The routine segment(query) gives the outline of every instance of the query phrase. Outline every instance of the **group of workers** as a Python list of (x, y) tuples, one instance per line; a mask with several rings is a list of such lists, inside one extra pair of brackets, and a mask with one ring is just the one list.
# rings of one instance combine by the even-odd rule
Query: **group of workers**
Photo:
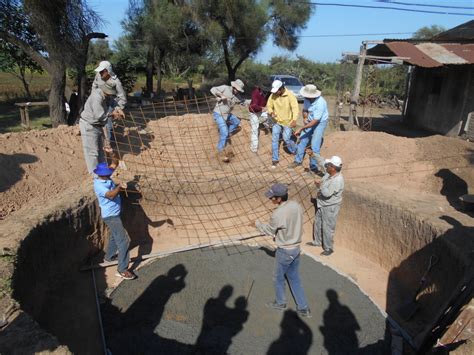
[[(342, 160), (337, 155), (325, 160), (320, 155), (320, 149), (328, 118), (327, 103), (315, 85), (306, 85), (299, 92), (305, 99), (302, 112), (304, 125), (296, 129), (300, 111), (296, 96), (279, 80), (274, 80), (268, 94), (261, 86), (255, 88), (248, 106), (251, 130), (250, 150), (257, 154), (259, 144), (258, 133), (261, 124), (272, 131), (272, 168), (276, 168), (279, 162), (279, 147), (281, 135), (289, 153), (294, 155), (294, 161), (288, 168), (293, 169), (301, 165), (306, 153), (311, 157), (308, 171), (322, 176), (314, 182), (317, 188), (317, 208), (313, 229), (313, 240), (306, 244), (323, 248), (321, 255), (328, 256), (333, 253), (333, 239), (337, 216), (341, 205), (344, 182), (341, 172)], [(94, 190), (97, 196), (103, 220), (110, 230), (110, 237), (104, 261), (118, 260), (117, 276), (129, 280), (137, 277), (129, 267), (129, 249), (130, 239), (120, 219), (121, 205), (120, 191), (126, 189), (126, 184), (115, 184), (111, 177), (119, 162), (108, 142), (112, 139), (109, 134), (104, 146), (104, 127), (111, 129), (112, 119), (122, 117), (126, 98), (119, 80), (114, 74), (110, 62), (101, 62), (98, 67), (91, 94), (86, 103), (79, 122), (83, 143), (84, 155), (89, 172), (94, 175)], [(274, 278), (275, 300), (266, 305), (272, 309), (286, 310), (285, 279), (287, 279), (297, 306), (297, 311), (302, 316), (310, 318), (311, 314), (299, 275), (299, 261), (303, 230), (303, 207), (297, 202), (288, 198), (288, 185), (276, 183), (264, 194), (276, 207), (268, 223), (255, 222), (255, 227), (264, 234), (273, 236), (276, 246)], [(239, 78), (228, 85), (213, 87), (210, 92), (218, 99), (213, 114), (219, 133), (217, 148), (218, 158), (229, 163), (234, 155), (228, 144), (229, 137), (240, 130), (240, 120), (232, 112), (235, 105), (245, 103), (241, 96), (244, 91), (244, 83)], [(107, 163), (106, 154), (111, 162)]]

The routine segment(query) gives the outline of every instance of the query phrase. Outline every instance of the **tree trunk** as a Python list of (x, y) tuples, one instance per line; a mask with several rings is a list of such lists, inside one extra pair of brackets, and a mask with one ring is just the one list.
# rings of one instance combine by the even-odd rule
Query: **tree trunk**
[(149, 45), (147, 53), (146, 75), (146, 93), (148, 97), (151, 97), (151, 95), (153, 91), (153, 74), (154, 54), (154, 47)]
[(58, 125), (67, 123), (67, 119), (66, 115), (64, 95), (66, 82), (65, 64), (61, 61), (51, 61), (51, 72), (49, 73), (51, 76), (51, 85), (48, 103), (49, 103), (49, 107), (50, 115), (53, 127), (57, 127)]
[(20, 66), (19, 69), (19, 77), (24, 87), (26, 95), (28, 99), (31, 99), (31, 93), (29, 89), (29, 84), (27, 80), (26, 79), (26, 68)]
[(157, 95), (161, 95), (160, 94), (162, 90), (162, 65), (165, 54), (165, 51), (160, 49), (158, 51), (158, 57), (156, 65), (157, 77), (157, 91), (156, 89)]

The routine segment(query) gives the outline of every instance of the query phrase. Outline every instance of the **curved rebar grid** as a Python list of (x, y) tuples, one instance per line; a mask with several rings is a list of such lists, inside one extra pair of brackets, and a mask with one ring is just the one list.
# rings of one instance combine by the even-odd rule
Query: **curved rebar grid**
[(181, 101), (170, 100), (153, 103), (149, 106), (129, 110), (125, 118), (116, 120), (113, 131), (114, 139), (113, 145), (126, 168), (120, 172), (123, 179), (134, 180), (141, 197), (140, 203), (149, 220), (171, 220), (180, 238), (187, 238), (187, 244), (204, 243), (216, 238), (222, 240), (255, 232), (255, 227), (249, 226), (257, 219), (267, 222), (273, 209), (269, 200), (264, 196), (264, 192), (275, 182), (288, 183), (290, 190), (290, 198), (299, 201), (305, 207), (305, 223), (311, 223), (314, 215), (314, 210), (311, 202), (312, 178), (300, 172), (287, 170), (287, 165), (293, 161), (294, 156), (287, 153), (280, 146), (280, 166), (276, 169), (271, 169), (271, 134), (260, 133), (259, 154), (250, 152), (250, 127), (247, 108), (243, 106), (236, 115), (241, 119), (242, 130), (228, 139), (235, 156), (230, 163), (220, 162), (217, 157), (218, 129), (211, 115), (215, 104), (214, 98), (205, 97)]

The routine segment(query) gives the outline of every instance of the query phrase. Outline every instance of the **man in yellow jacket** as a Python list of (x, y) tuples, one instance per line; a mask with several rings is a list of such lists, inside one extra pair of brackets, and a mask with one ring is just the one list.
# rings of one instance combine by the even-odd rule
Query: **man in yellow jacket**
[(275, 168), (279, 161), (279, 141), (281, 132), (283, 131), (283, 139), (289, 152), (295, 154), (297, 148), (296, 144), (291, 138), (293, 134), (292, 128), (295, 127), (299, 112), (299, 108), (297, 100), (294, 94), (290, 91), (286, 89), (282, 81), (276, 79), (272, 84), (271, 95), (268, 100), (267, 105), (268, 114), (274, 119), (275, 123), (272, 128), (272, 168)]

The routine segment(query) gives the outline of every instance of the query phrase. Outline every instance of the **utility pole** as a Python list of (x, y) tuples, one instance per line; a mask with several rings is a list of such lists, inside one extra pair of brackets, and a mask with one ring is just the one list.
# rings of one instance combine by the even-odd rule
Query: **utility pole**
[(359, 55), (357, 68), (356, 73), (354, 89), (351, 98), (350, 108), (349, 121), (352, 126), (356, 121), (358, 124), (357, 115), (357, 105), (359, 97), (364, 65), (366, 57), (367, 47), (367, 42), (362, 42)]

